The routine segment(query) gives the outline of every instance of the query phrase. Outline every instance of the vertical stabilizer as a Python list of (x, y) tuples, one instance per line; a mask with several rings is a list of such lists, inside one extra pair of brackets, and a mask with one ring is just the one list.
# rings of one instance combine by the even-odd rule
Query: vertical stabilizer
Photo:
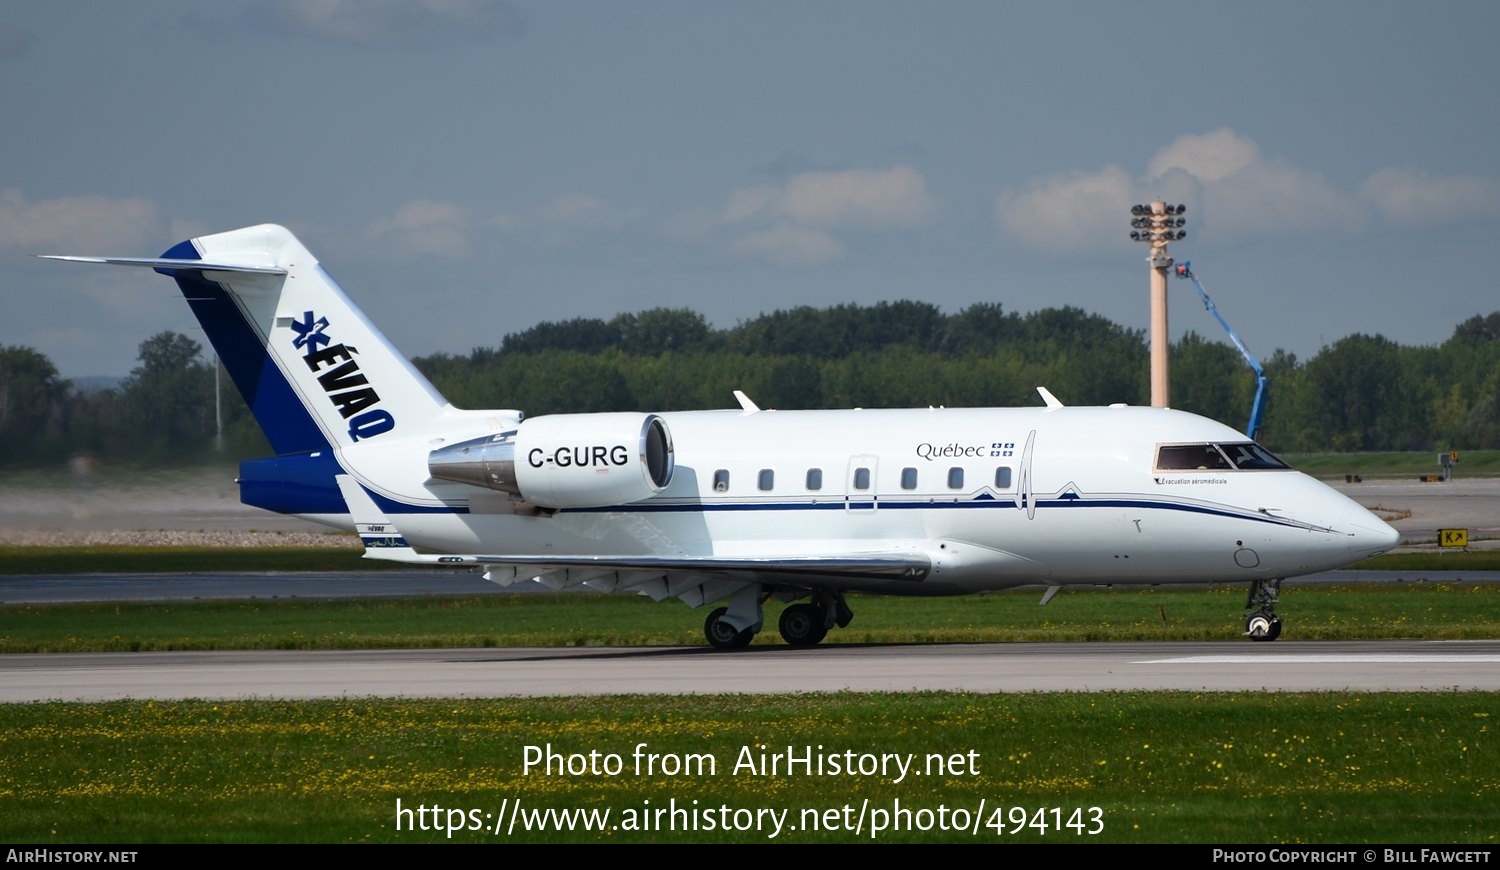
[(174, 278), (277, 454), (299, 453), (418, 433), (438, 416), (447, 403), (349, 299), (308, 250), (284, 227), (268, 224), (200, 237), (177, 244), (156, 261), (141, 261)]

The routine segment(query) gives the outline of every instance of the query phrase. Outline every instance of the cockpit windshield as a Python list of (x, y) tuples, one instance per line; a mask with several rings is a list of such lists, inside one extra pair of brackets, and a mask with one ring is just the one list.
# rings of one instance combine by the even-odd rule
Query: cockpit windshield
[(1159, 445), (1156, 460), (1156, 469), (1165, 471), (1176, 470), (1281, 470), (1291, 468), (1287, 464), (1253, 441), (1242, 442)]
[(1255, 442), (1224, 443), (1218, 445), (1236, 469), (1247, 470), (1288, 469), (1289, 465)]

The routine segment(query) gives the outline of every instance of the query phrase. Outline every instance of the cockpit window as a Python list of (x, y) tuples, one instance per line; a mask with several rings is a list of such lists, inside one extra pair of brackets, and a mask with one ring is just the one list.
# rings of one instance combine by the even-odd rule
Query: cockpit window
[(1159, 445), (1155, 465), (1158, 470), (1249, 470), (1288, 469), (1288, 465), (1254, 442), (1236, 442), (1219, 444), (1193, 444)]
[(1218, 445), (1234, 466), (1242, 470), (1289, 469), (1288, 465), (1255, 442), (1245, 442), (1241, 443), (1228, 443)]
[(1160, 470), (1196, 470), (1229, 469), (1234, 468), (1213, 444), (1192, 444), (1190, 445), (1163, 445), (1158, 448), (1156, 467)]

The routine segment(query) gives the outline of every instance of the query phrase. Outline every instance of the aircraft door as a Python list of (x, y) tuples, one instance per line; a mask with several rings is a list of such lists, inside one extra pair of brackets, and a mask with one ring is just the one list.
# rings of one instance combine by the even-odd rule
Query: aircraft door
[(878, 495), (876, 487), (878, 464), (878, 456), (866, 455), (851, 455), (846, 476), (845, 501), (846, 510), (874, 510), (878, 508)]

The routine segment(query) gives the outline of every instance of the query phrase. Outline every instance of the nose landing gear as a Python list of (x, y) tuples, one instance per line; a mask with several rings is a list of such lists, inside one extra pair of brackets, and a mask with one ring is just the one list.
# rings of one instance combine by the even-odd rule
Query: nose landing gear
[(1279, 591), (1282, 578), (1270, 580), (1252, 580), (1245, 607), (1247, 611), (1253, 610), (1246, 618), (1244, 635), (1255, 641), (1273, 641), (1280, 636), (1282, 628), (1282, 619), (1275, 614), (1275, 607), (1279, 599)]

